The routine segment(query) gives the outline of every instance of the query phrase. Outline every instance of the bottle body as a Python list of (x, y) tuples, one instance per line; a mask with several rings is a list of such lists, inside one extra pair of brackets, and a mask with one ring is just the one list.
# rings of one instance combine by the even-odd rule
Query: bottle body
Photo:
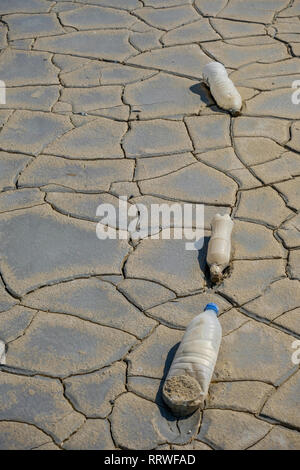
[(211, 93), (213, 96), (217, 104), (222, 108), (232, 113), (233, 115), (238, 114), (242, 107), (242, 99), (239, 93), (234, 85), (232, 81), (228, 76), (227, 72), (224, 66), (217, 62), (211, 62), (204, 67), (203, 72), (203, 78), (206, 83), (210, 88)]
[(213, 219), (211, 224), (212, 232), (208, 245), (207, 258), (207, 262), (210, 267), (213, 282), (222, 280), (222, 272), (227, 265), (228, 265), (230, 261), (231, 249), (231, 237), (233, 226), (233, 222), (228, 214), (222, 216), (218, 213)]
[(176, 353), (169, 372), (168, 377), (176, 375), (190, 375), (195, 377), (201, 386), (202, 391), (204, 396), (207, 395), (209, 386), (214, 369), (218, 354), (222, 336), (221, 326), (215, 312), (208, 310), (195, 317), (186, 330), (181, 343)]
[(6, 363), (6, 356), (5, 351), (6, 347), (4, 342), (1, 339), (0, 341), (0, 364), (1, 364), (5, 365)]
[[(163, 389), (163, 394), (165, 401), (175, 414), (182, 416), (190, 413), (203, 404), (205, 398), (207, 394), (217, 359), (222, 336), (222, 329), (216, 314), (216, 310), (210, 310), (209, 308), (202, 313), (196, 316), (188, 326), (186, 330), (181, 343), (175, 355)], [(173, 383), (176, 385), (172, 389)]]

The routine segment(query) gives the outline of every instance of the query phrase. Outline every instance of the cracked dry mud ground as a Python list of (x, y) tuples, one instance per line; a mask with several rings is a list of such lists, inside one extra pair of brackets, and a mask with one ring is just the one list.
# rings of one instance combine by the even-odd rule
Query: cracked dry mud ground
[[(300, 0), (91, 0), (85, 1), (1, 0), (0, 47), (0, 77), (7, 85), (7, 104), (0, 107), (0, 162), (0, 337), (8, 344), (7, 363), (0, 371), (0, 448), (11, 449), (300, 449), (300, 370), (292, 361), (292, 343), (300, 337), (300, 215), (300, 105), (291, 104), (292, 82), (300, 78)], [(211, 219), (216, 212), (230, 213), (235, 220), (232, 272), (222, 285), (211, 288), (204, 273), (205, 252), (185, 251), (184, 240), (142, 240), (135, 244), (122, 240), (99, 241), (95, 234), (97, 205), (105, 201), (116, 205), (119, 194), (129, 197), (129, 203), (178, 202), (204, 203), (207, 236)], [(161, 382), (188, 322), (211, 300), (219, 304), (224, 338), (205, 410), (176, 421), (164, 406), (160, 396)], [(232, 118), (217, 107), (205, 87), (199, 81), (203, 66), (213, 59), (225, 64), (246, 103), (241, 117)]]

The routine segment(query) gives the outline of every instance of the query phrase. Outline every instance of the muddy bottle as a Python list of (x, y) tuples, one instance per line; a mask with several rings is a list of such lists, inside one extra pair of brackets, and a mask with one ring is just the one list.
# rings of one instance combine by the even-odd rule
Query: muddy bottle
[(202, 74), (204, 82), (209, 86), (211, 93), (215, 100), (218, 105), (222, 108), (229, 111), (233, 115), (238, 115), (242, 107), (242, 99), (238, 91), (234, 85), (232, 81), (228, 76), (227, 72), (223, 64), (216, 62), (209, 62), (203, 69), (203, 74)]
[(0, 364), (6, 364), (6, 359), (5, 348), (6, 348), (5, 344), (1, 339), (0, 341)]
[(212, 282), (220, 282), (223, 278), (223, 271), (228, 264), (229, 264), (231, 251), (231, 235), (233, 227), (233, 222), (228, 214), (224, 215), (217, 214), (213, 219), (211, 225), (212, 231), (208, 246), (207, 259), (207, 263), (210, 268), (210, 273)]
[(188, 326), (185, 332), (181, 343), (175, 355), (167, 377), (163, 387), (163, 397), (165, 402), (176, 416), (184, 416), (190, 414), (203, 404), (209, 388), (210, 383), (217, 359), (222, 336), (222, 331), (221, 326), (217, 317), (219, 310), (216, 304), (210, 303), (205, 307), (205, 311), (195, 317)]

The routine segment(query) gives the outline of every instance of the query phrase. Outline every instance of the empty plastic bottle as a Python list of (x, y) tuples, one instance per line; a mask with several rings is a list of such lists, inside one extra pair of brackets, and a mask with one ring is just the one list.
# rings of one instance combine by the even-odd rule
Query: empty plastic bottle
[(5, 348), (6, 348), (5, 344), (1, 339), (0, 341), (0, 364), (6, 364), (6, 359)]
[(208, 245), (207, 260), (210, 270), (211, 280), (214, 282), (220, 282), (223, 278), (223, 271), (228, 265), (230, 261), (231, 247), (231, 235), (234, 223), (228, 214), (224, 215), (217, 214), (213, 219), (211, 225), (212, 233)]
[(195, 317), (188, 326), (185, 332), (181, 343), (176, 353), (163, 387), (163, 397), (165, 402), (176, 416), (184, 416), (190, 414), (203, 404), (208, 392), (209, 387), (217, 359), (222, 336), (222, 329), (219, 321), (217, 317), (219, 310), (216, 304), (210, 303), (205, 307), (205, 311)]
[(209, 62), (203, 69), (203, 74), (202, 74), (204, 82), (209, 86), (211, 93), (215, 100), (218, 105), (222, 108), (229, 111), (233, 115), (238, 115), (242, 107), (242, 99), (239, 93), (234, 85), (232, 81), (228, 76), (227, 72), (223, 64), (216, 62)]

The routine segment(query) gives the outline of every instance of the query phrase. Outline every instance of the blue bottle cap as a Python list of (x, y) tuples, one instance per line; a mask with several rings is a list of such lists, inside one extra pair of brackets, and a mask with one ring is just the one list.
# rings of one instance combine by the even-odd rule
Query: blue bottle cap
[(218, 316), (219, 310), (218, 306), (214, 303), (208, 303), (205, 308), (204, 311), (209, 310), (213, 310)]

